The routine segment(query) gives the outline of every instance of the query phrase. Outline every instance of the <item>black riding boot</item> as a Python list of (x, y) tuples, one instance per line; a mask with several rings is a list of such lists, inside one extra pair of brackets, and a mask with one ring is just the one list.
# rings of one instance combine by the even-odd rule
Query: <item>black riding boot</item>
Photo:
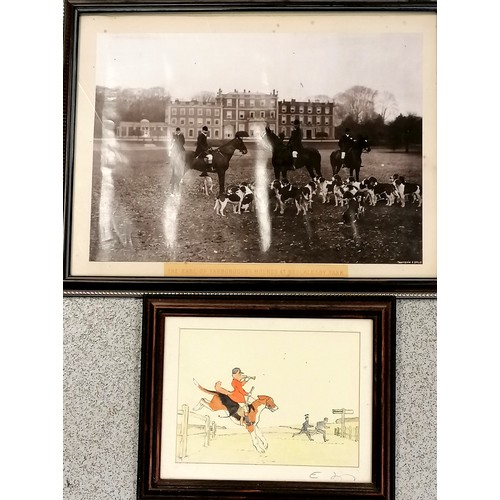
[(201, 172), (200, 177), (205, 177), (209, 175), (207, 173), (208, 167), (206, 160), (202, 160), (203, 164), (203, 167)]

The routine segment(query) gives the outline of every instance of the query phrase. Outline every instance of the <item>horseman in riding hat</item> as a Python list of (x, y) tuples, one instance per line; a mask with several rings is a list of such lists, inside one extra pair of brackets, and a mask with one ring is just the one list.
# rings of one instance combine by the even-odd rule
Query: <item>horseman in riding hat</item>
[(343, 166), (344, 166), (344, 162), (345, 160), (346, 154), (350, 149), (353, 145), (355, 141), (354, 140), (350, 134), (350, 129), (346, 128), (344, 133), (339, 140), (338, 144), (341, 151), (341, 158)]
[(170, 150), (170, 155), (173, 160), (179, 160), (184, 161), (185, 149), (184, 147), (185, 143), (185, 138), (181, 131), (182, 130), (177, 126), (175, 133), (172, 137), (171, 145)]
[(204, 169), (200, 175), (203, 177), (208, 175), (207, 172), (208, 168), (206, 164), (211, 165), (213, 157), (210, 153), (211, 149), (208, 143), (207, 137), (208, 135), (208, 126), (203, 126), (197, 137), (197, 144), (195, 152), (195, 158), (203, 160)]
[(300, 127), (300, 122), (297, 118), (293, 123), (294, 127), (292, 131), (287, 145), (288, 149), (292, 151), (293, 165), (294, 170), (296, 166), (296, 160), (299, 155), (303, 149), (302, 140), (303, 136), (302, 131)]
[(233, 392), (230, 392), (221, 386), (221, 382), (216, 382), (215, 387), (216, 391), (226, 395), (241, 406), (238, 412), (241, 418), (240, 422), (243, 426), (243, 422), (247, 425), (251, 424), (248, 419), (249, 409), (249, 399), (251, 391), (247, 392), (243, 387), (249, 380), (256, 377), (249, 377), (242, 372), (240, 368), (236, 367), (232, 369), (232, 380), (231, 384), (233, 388)]

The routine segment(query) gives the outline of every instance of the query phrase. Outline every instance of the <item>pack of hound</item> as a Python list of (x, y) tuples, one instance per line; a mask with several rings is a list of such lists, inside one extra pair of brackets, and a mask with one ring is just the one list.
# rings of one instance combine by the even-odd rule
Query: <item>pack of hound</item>
[[(407, 182), (404, 176), (395, 174), (390, 177), (388, 182), (379, 182), (377, 178), (372, 176), (366, 178), (361, 181), (355, 181), (354, 177), (343, 178), (337, 174), (330, 180), (320, 176), (314, 177), (311, 181), (301, 184), (292, 183), (287, 179), (272, 181), (267, 190), (267, 198), (274, 212), (284, 214), (287, 206), (294, 206), (296, 215), (303, 215), (313, 211), (313, 202), (317, 200), (322, 204), (332, 204), (336, 207), (346, 208), (343, 214), (343, 223), (350, 224), (361, 218), (365, 213), (366, 206), (375, 206), (383, 201), (388, 206), (399, 205), (404, 208), (407, 203), (417, 203), (420, 208), (422, 204), (422, 185), (415, 183)], [(253, 212), (256, 196), (255, 183), (244, 182), (228, 187), (224, 193), (216, 198), (214, 208), (217, 215), (224, 216), (229, 204), (233, 209), (233, 213), (240, 214), (247, 212)]]

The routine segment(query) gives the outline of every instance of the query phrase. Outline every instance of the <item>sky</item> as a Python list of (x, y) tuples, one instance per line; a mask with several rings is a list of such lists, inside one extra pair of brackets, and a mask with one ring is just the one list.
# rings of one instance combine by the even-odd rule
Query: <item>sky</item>
[(279, 408), (279, 412), (266, 414), (266, 425), (301, 425), (306, 413), (310, 414), (311, 424), (328, 417), (331, 422), (337, 418), (332, 413), (332, 408), (345, 408), (353, 410), (353, 416), (360, 416), (360, 397), (359, 389), (361, 370), (367, 370), (366, 351), (360, 351), (360, 328), (369, 328), (369, 321), (356, 325), (340, 320), (332, 320), (328, 323), (318, 319), (269, 319), (255, 318), (230, 321), (204, 317), (202, 329), (196, 326), (181, 328), (178, 339), (171, 340), (170, 336), (175, 329), (167, 324), (167, 364), (172, 373), (167, 373), (169, 380), (178, 379), (176, 408), (186, 403), (192, 408), (203, 398), (209, 397), (193, 384), (193, 378), (205, 388), (213, 390), (215, 382), (221, 381), (224, 388), (231, 390), (231, 370), (237, 366), (247, 375), (257, 377), (245, 387), (248, 392), (254, 386), (253, 397), (263, 394), (273, 397)]
[(164, 87), (174, 99), (188, 100), (201, 91), (217, 92), (220, 87), (223, 92), (241, 91), (266, 92), (278, 91), (280, 99), (306, 100), (316, 95), (333, 96), (355, 85), (362, 85), (381, 92), (391, 92), (395, 97), (402, 114), (414, 113), (422, 115), (422, 36), (417, 33), (362, 34), (266, 33), (116, 34), (102, 33), (97, 37), (96, 84), (110, 87)]

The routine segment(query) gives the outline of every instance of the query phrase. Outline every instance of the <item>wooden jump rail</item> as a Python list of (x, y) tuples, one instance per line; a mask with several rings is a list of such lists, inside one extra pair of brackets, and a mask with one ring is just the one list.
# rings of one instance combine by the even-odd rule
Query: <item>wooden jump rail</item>
[[(211, 421), (210, 417), (199, 415), (190, 411), (189, 406), (184, 404), (178, 412), (178, 415), (181, 416), (181, 428), (178, 434), (180, 438), (180, 444), (177, 455), (179, 459), (183, 459), (187, 456), (188, 446), (188, 437), (191, 436), (204, 435), (204, 446), (206, 447), (210, 445), (210, 440), (216, 437), (216, 426), (215, 421)], [(190, 423), (190, 419), (198, 420), (201, 423)], [(193, 430), (197, 430), (194, 433)]]

